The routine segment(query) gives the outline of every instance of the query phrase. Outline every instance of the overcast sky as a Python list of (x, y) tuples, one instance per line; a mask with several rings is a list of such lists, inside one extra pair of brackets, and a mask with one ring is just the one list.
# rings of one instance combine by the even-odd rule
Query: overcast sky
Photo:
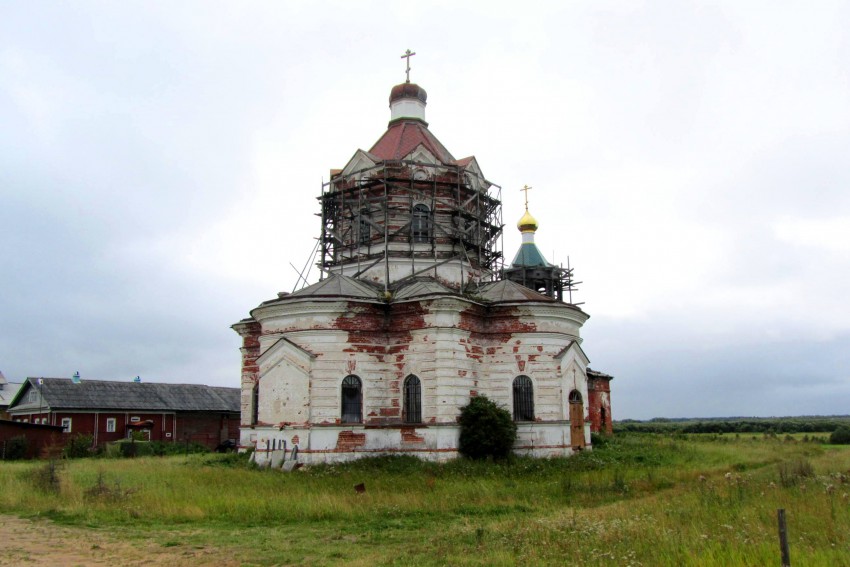
[(320, 231), (315, 198), (330, 169), (342, 167), (358, 148), (369, 149), (387, 127), (389, 88), (404, 80), (403, 50), (413, 49), (411, 80), (427, 88), (430, 129), (457, 158), (475, 154), (487, 178), (503, 188), (506, 256), (510, 259), (521, 241), (514, 225), (522, 213), (522, 185), (531, 185), (530, 208), (541, 224), (536, 241), (550, 262), (571, 262), (582, 285), (575, 298), (591, 316), (582, 332), (592, 368), (612, 374), (613, 417), (850, 414), (850, 25), (848, 2), (563, 2), (550, 7), (512, 2), (46, 2), (5, 0), (0, 8), (0, 367), (10, 382), (30, 376), (81, 376), (88, 378), (239, 385), (239, 336), (228, 327), (278, 291), (290, 290)]

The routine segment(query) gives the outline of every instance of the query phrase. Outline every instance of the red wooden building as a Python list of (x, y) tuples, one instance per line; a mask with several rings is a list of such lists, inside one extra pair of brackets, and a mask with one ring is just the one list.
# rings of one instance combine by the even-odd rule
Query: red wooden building
[(61, 426), (65, 435), (78, 433), (92, 435), (95, 446), (129, 437), (134, 430), (150, 441), (180, 442), (195, 442), (214, 448), (226, 441), (238, 439), (240, 415), (240, 390), (236, 388), (213, 387), (205, 385), (102, 381), (59, 378), (28, 378), (11, 402), (8, 411), (13, 421)]
[[(52, 449), (61, 449), (64, 445), (65, 437), (60, 426), (55, 426), (27, 423), (0, 419), (0, 460), (16, 458), (24, 458), (29, 459), (44, 456), (46, 452)], [(21, 437), (26, 438), (26, 444), (23, 455), (12, 455), (12, 445), (15, 439)]]

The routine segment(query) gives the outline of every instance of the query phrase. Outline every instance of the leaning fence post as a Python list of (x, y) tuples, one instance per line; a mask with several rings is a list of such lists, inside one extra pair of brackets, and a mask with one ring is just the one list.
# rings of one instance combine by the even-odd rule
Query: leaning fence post
[(791, 567), (787, 535), (787, 531), (785, 513), (785, 509), (777, 509), (778, 522), (778, 526), (781, 554), (781, 563), (782, 567)]

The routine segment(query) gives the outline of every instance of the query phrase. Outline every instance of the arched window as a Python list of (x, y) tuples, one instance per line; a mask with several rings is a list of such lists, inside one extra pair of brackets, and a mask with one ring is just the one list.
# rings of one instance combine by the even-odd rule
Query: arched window
[(412, 207), (411, 230), (412, 241), (415, 243), (420, 242), (429, 242), (431, 235), (431, 212), (427, 206), (423, 204), (417, 204)]
[(403, 421), (406, 423), (421, 423), (422, 419), (421, 408), (421, 381), (414, 375), (410, 375), (404, 380), (403, 395)]
[(513, 413), (515, 421), (532, 421), (535, 419), (534, 414), (534, 406), (533, 385), (531, 379), (527, 376), (522, 375), (515, 378), (513, 385)]
[(572, 390), (569, 395), (568, 399), (570, 404), (581, 404), (583, 401), (583, 399), (580, 392), (576, 390)]
[(341, 415), (341, 423), (362, 423), (362, 384), (359, 378), (353, 375), (349, 375), (343, 379), (341, 389), (341, 404), (342, 408)]
[(368, 245), (371, 241), (371, 227), (369, 221), (369, 210), (365, 208), (360, 210), (358, 225), (358, 240), (361, 245)]

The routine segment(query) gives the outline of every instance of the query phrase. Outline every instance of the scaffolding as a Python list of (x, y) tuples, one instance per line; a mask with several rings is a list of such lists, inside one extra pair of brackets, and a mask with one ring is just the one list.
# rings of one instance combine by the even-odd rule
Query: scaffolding
[(568, 258), (568, 264), (566, 268), (548, 264), (544, 266), (519, 266), (503, 269), (503, 278), (519, 284), (545, 295), (574, 306), (582, 305), (584, 302), (574, 303), (572, 296), (573, 292), (578, 291), (577, 285), (582, 283), (574, 280), (573, 268), (570, 267)]
[(383, 262), (385, 290), (400, 282), (390, 282), (390, 262), (402, 259), (411, 263), (410, 277), (426, 272), (448, 262), (455, 261), (481, 275), (477, 281), (497, 278), (503, 271), (501, 187), (458, 165), (431, 164), (405, 160), (388, 160), (344, 176), (339, 173), (323, 184), (320, 197), (322, 231), (318, 243), (320, 276), (346, 268), (356, 278)]

